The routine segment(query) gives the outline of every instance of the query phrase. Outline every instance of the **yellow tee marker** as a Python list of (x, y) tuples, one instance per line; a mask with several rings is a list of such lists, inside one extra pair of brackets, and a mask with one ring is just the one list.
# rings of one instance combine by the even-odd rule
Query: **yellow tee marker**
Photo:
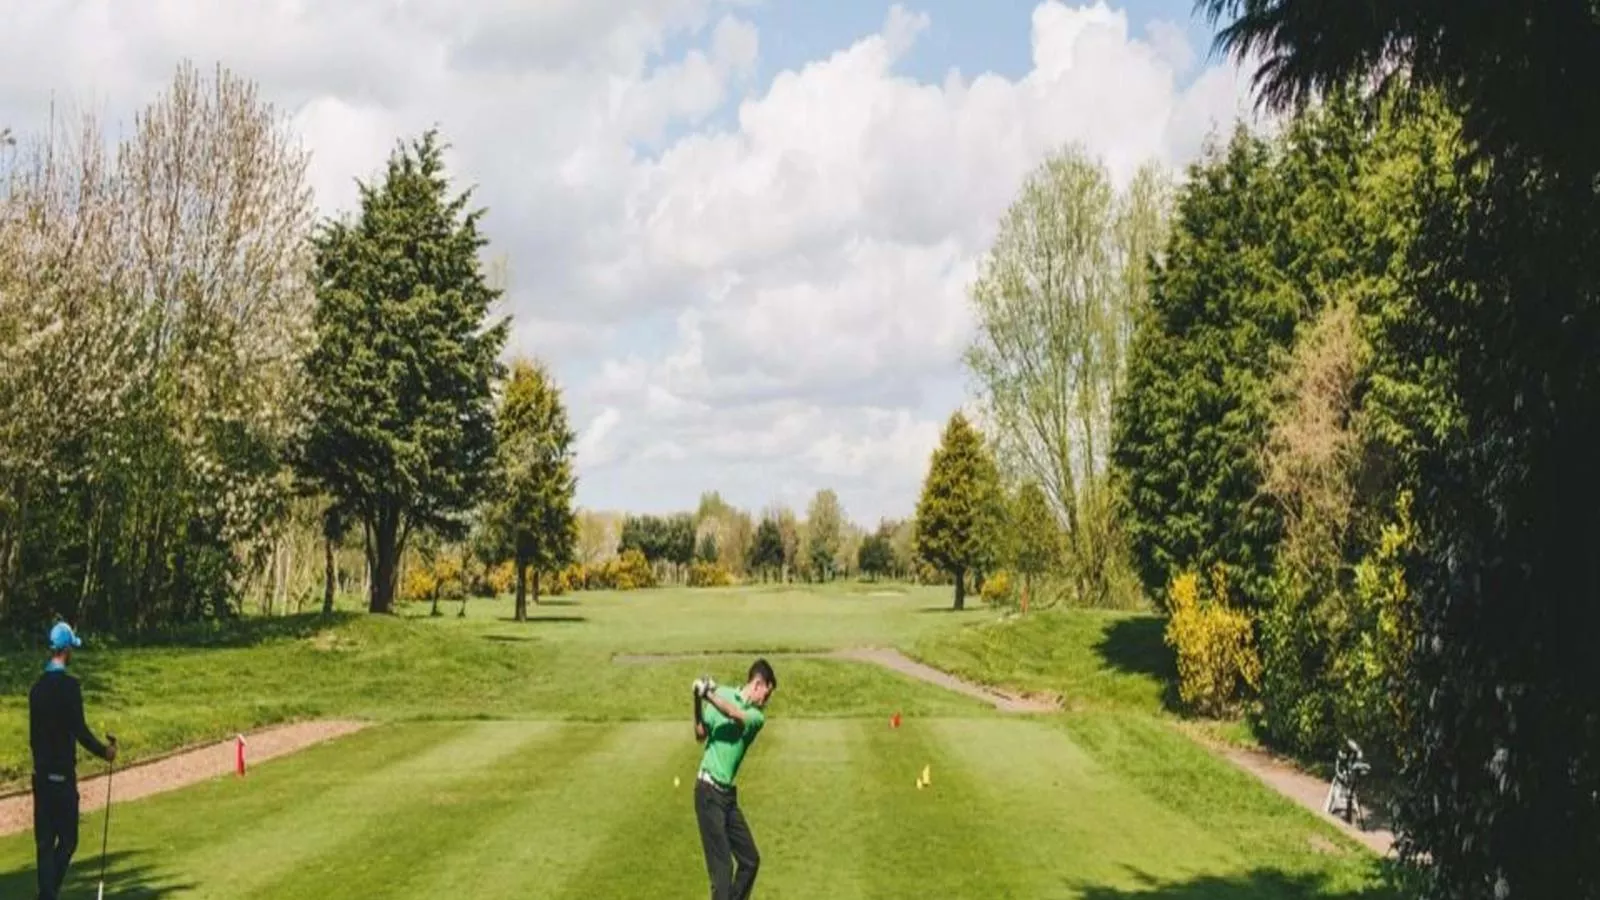
[(931, 786), (931, 773), (930, 771), (931, 765), (925, 765), (920, 778), (920, 781)]

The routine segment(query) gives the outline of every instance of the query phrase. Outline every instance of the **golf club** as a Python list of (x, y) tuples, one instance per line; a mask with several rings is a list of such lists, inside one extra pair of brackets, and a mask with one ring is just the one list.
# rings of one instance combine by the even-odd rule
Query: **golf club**
[[(101, 870), (97, 895), (97, 900), (104, 900), (104, 894), (108, 839), (109, 833), (109, 819), (111, 807), (111, 788), (115, 765), (114, 759), (108, 763), (106, 811), (103, 829)], [(114, 747), (117, 742), (115, 735), (107, 733), (108, 742)]]

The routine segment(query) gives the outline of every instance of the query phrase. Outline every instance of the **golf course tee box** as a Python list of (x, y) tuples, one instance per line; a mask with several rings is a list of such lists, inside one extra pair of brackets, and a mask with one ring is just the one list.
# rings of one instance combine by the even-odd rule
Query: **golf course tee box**
[[(944, 659), (985, 660), (971, 648), (996, 613), (926, 614), (949, 603), (941, 591), (907, 586), (894, 598), (821, 587), (660, 589), (644, 594), (577, 592), (530, 608), (527, 621), (514, 621), (510, 600), (470, 600), (465, 618), (405, 608), (396, 617), (349, 615), (288, 621), (263, 638), (211, 646), (126, 646), (80, 661), (93, 728), (121, 733), (125, 745), (156, 756), (160, 735), (204, 732), (207, 720), (229, 723), (196, 749), (145, 766), (119, 767), (113, 782), (105, 896), (178, 898), (435, 897), (552, 898), (705, 896), (708, 879), (693, 797), (702, 750), (693, 733), (690, 685), (703, 674), (739, 686), (757, 656), (769, 659), (780, 682), (737, 775), (738, 801), (761, 853), (756, 896), (776, 898), (1086, 898), (1092, 900), (1187, 900), (1191, 896), (1381, 900), (1372, 852), (1180, 731), (1128, 681), (1097, 676), (1105, 618), (1068, 612), (1054, 640), (1056, 668), (1018, 686)], [(66, 896), (95, 896), (105, 766), (83, 765), (81, 849)], [(34, 850), (25, 817), (0, 842), (0, 897), (31, 897)], [(292, 702), (305, 719), (281, 727), (248, 725), (251, 715), (273, 715)], [(1077, 702), (1016, 710), (1007, 698), (1071, 696)], [(236, 774), (236, 734), (247, 738), (247, 774)], [(11, 758), (26, 759), (13, 731)]]

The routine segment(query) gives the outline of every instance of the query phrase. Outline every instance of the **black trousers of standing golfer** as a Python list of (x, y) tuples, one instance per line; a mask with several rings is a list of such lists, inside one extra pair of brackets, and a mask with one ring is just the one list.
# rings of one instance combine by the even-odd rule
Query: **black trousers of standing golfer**
[(34, 816), (39, 894), (40, 900), (57, 900), (66, 877), (69, 864), (78, 844), (79, 818), (79, 793), (74, 779), (50, 780), (45, 776), (36, 774), (33, 779)]
[[(711, 884), (711, 900), (749, 900), (759, 867), (760, 856), (752, 835), (737, 802), (737, 789), (731, 786), (724, 788), (697, 779), (695, 798), (697, 818)], [(732, 869), (736, 860), (737, 870)]]

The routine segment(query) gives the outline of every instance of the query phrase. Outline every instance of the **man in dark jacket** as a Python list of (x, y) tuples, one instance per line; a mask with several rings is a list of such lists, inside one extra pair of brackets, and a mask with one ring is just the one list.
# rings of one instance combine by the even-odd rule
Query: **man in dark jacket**
[(50, 631), (51, 660), (30, 691), (30, 739), (33, 761), (34, 822), (40, 900), (57, 900), (78, 840), (79, 800), (76, 777), (75, 744), (80, 744), (93, 754), (111, 763), (118, 752), (114, 736), (108, 745), (102, 744), (86, 725), (81, 688), (77, 680), (65, 672), (73, 649), (83, 644), (65, 622), (58, 622)]

